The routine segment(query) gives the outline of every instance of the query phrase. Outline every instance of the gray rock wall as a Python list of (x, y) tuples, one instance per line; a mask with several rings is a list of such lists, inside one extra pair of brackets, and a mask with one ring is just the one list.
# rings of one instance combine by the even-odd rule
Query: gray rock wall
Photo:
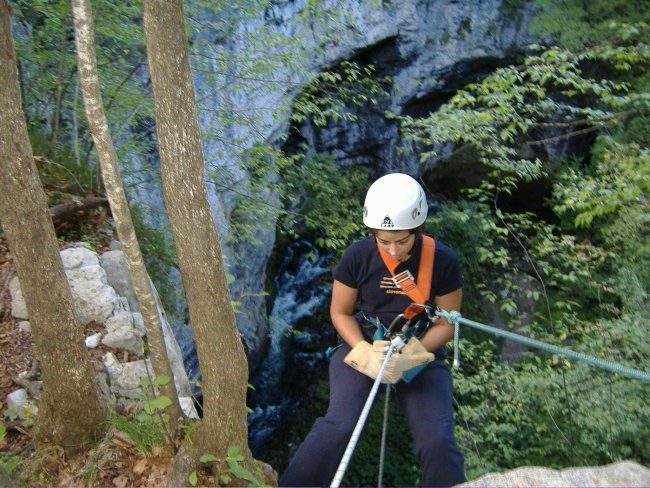
[[(204, 145), (209, 197), (224, 249), (228, 269), (235, 279), (231, 287), (232, 299), (243, 302), (236, 317), (247, 347), (252, 369), (261, 361), (261, 351), (268, 337), (267, 311), (264, 296), (267, 264), (275, 242), (275, 222), (272, 215), (255, 223), (256, 243), (232, 241), (230, 221), (242, 195), (235, 182), (249, 179), (239, 160), (241, 151), (259, 142), (271, 141), (288, 130), (288, 107), (303, 84), (320, 71), (346, 59), (375, 63), (379, 71), (377, 76), (393, 76), (390, 94), (378, 106), (360, 110), (358, 123), (341, 122), (319, 130), (307, 124), (301, 128), (301, 137), (289, 140), (285, 147), (290, 150), (305, 141), (313, 152), (324, 152), (335, 156), (339, 164), (362, 164), (375, 176), (390, 170), (399, 170), (418, 175), (422, 171), (415, 157), (407, 159), (396, 155), (401, 143), (398, 127), (384, 118), (383, 110), (399, 113), (417, 113), (436, 105), (458, 87), (498, 66), (508, 62), (530, 42), (526, 28), (530, 15), (529, 2), (522, 2), (517, 11), (508, 8), (507, 3), (497, 0), (432, 1), (400, 0), (385, 3), (373, 1), (319, 1), (320, 19), (305, 18), (308, 0), (287, 1), (277, 0), (256, 16), (234, 25), (231, 35), (220, 37), (209, 29), (211, 18), (205, 18), (195, 44), (195, 64), (218, 70), (220, 65), (205, 60), (232, 57), (283, 55), (300, 61), (280, 63), (262, 77), (267, 80), (281, 80), (275, 83), (240, 78), (241, 71), (236, 67), (215, 81), (201, 70), (195, 70), (195, 87), (200, 105), (211, 108), (200, 112), (203, 131), (218, 137), (206, 137)], [(249, 195), (262, 205), (278, 206), (277, 194)], [(258, 119), (253, 127), (236, 119), (243, 114), (254, 114)], [(281, 34), (292, 42), (272, 45), (270, 39)]]

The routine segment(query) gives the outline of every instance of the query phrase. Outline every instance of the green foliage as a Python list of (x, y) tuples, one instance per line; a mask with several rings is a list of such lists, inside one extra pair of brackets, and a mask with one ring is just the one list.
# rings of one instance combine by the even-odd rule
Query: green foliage
[(329, 156), (317, 155), (312, 157), (297, 156), (292, 168), (286, 173), (283, 182), (285, 186), (281, 194), (286, 206), (289, 210), (281, 217), (280, 228), (288, 235), (295, 235), (298, 224), (304, 225), (308, 232), (315, 236), (315, 243), (321, 247), (339, 251), (349, 243), (350, 236), (362, 230), (357, 219), (349, 217), (359, 212), (360, 204), (359, 199), (368, 183), (367, 175), (357, 168), (340, 168), (334, 165), (333, 158)]
[[(232, 486), (233, 479), (249, 482), (249, 486), (263, 486), (257, 477), (247, 469), (240, 464), (245, 459), (241, 452), (240, 446), (230, 446), (227, 450), (227, 455), (223, 461), (211, 454), (203, 454), (200, 458), (200, 462), (207, 465), (211, 465), (216, 463), (220, 466), (226, 466), (219, 469), (219, 480), (220, 486)], [(197, 471), (190, 472), (188, 480), (191, 486), (196, 486), (198, 482), (199, 478)]]
[(159, 417), (146, 414), (143, 412), (134, 417), (128, 417), (117, 413), (113, 413), (108, 420), (118, 431), (126, 433), (137, 448), (143, 453), (148, 455), (152, 453), (155, 447), (160, 447), (166, 445), (166, 440), (164, 428), (161, 424)]
[[(4, 469), (5, 472), (10, 475), (22, 462), (21, 457), (15, 454), (7, 453), (3, 453), (0, 456), (0, 469)], [(7, 433), (6, 426), (3, 421), (0, 425), (0, 447), (3, 447)], [(17, 415), (15, 411), (8, 409), (3, 412), (3, 417), (9, 420), (15, 419)], [(24, 427), (28, 427), (30, 423), (28, 418), (27, 423), (23, 422)]]
[(151, 453), (155, 447), (167, 444), (170, 440), (167, 430), (168, 415), (163, 411), (173, 403), (167, 396), (154, 394), (157, 386), (162, 386), (170, 382), (171, 378), (164, 376), (155, 377), (152, 387), (151, 381), (147, 376), (140, 381), (141, 390), (138, 394), (141, 410), (132, 417), (123, 415), (113, 412), (109, 420), (118, 430), (127, 434), (139, 450), (147, 455)]
[[(466, 342), (462, 347), (463, 366), (454, 376), (457, 405), (457, 439), (466, 455), (466, 471), (469, 480), (486, 473), (523, 465), (535, 465), (558, 468), (579, 465), (601, 465), (624, 459), (632, 459), (642, 463), (647, 462), (649, 451), (643, 439), (647, 439), (650, 409), (644, 399), (649, 392), (648, 384), (615, 377), (586, 365), (565, 363), (564, 373), (560, 365), (561, 361), (549, 361), (536, 354), (514, 366), (497, 361), (489, 344), (474, 344)], [(564, 395), (568, 384), (571, 396)]]
[(389, 78), (377, 78), (373, 65), (362, 67), (355, 63), (344, 61), (330, 71), (325, 71), (304, 87), (294, 103), (290, 121), (299, 125), (309, 118), (317, 127), (325, 127), (329, 120), (335, 121), (342, 120), (353, 121), (358, 120), (353, 110), (371, 105), (377, 105), (377, 97), (387, 95), (386, 88)]
[[(643, 44), (633, 44), (623, 48), (601, 47), (577, 54), (562, 49), (552, 48), (525, 59), (522, 64), (498, 69), (479, 83), (469, 85), (436, 112), (425, 118), (401, 117), (405, 138), (419, 147), (430, 148), (420, 153), (423, 162), (436, 157), (435, 145), (447, 142), (471, 145), (478, 154), (480, 162), (493, 169), (491, 180), (486, 182), (480, 192), (485, 200), (491, 200), (500, 192), (510, 194), (520, 181), (530, 181), (544, 175), (542, 160), (529, 151), (523, 151), (521, 147), (531, 149), (551, 140), (534, 140), (534, 134), (541, 129), (568, 129), (576, 134), (595, 130), (642, 113), (650, 108), (650, 100), (646, 94), (629, 92), (627, 83), (583, 77), (580, 65), (586, 62), (610, 63), (613, 69), (629, 69), (630, 64), (644, 64), (650, 60), (650, 50)], [(598, 100), (585, 106), (581, 103), (586, 97)], [(557, 139), (570, 138), (570, 133)]]
[[(258, 226), (278, 223), (279, 232), (293, 239), (298, 235), (313, 234), (317, 245), (330, 249), (342, 249), (349, 241), (349, 235), (362, 230), (356, 219), (350, 219), (350, 215), (358, 212), (360, 196), (367, 184), (367, 175), (357, 168), (340, 168), (335, 166), (332, 158), (324, 155), (286, 157), (280, 151), (273, 151), (267, 147), (256, 146), (247, 152), (244, 164), (250, 180), (237, 182), (238, 192), (243, 195), (231, 216), (231, 242), (245, 241), (254, 243), (258, 241), (256, 230)], [(226, 182), (227, 175), (213, 175), (214, 180), (219, 186), (233, 188)], [(279, 196), (275, 202), (254, 197), (250, 195)]]
[[(56, 191), (75, 195), (100, 194), (102, 190), (101, 181), (94, 158), (92, 138), (86, 126), (85, 113), (76, 75), (76, 60), (72, 16), (69, 2), (65, 0), (43, 0), (31, 1), (19, 0), (15, 3), (14, 32), (24, 110), (34, 154), (41, 157), (40, 172)], [(115, 141), (118, 158), (128, 154), (127, 162), (138, 154), (145, 154), (151, 149), (144, 126), (153, 114), (150, 93), (141, 76), (145, 58), (140, 6), (136, 3), (107, 0), (91, 2), (96, 21), (95, 38), (99, 76), (108, 122)]]
[(553, 42), (570, 49), (577, 50), (592, 46), (612, 38), (612, 31), (610, 27), (612, 22), (632, 24), (642, 19), (650, 19), (650, 5), (644, 0), (595, 0), (581, 3), (570, 0), (535, 0), (536, 14), (531, 24), (531, 31), (542, 41), (546, 42), (550, 37)]
[(600, 151), (597, 155), (593, 167), (584, 169), (568, 168), (560, 174), (554, 190), (554, 197), (558, 204), (553, 208), (561, 216), (572, 216), (575, 228), (595, 226), (602, 229), (608, 221), (614, 221), (619, 219), (624, 209), (637, 206), (640, 215), (647, 206), (650, 195), (650, 149), (636, 146), (620, 144), (608, 137), (603, 137)]

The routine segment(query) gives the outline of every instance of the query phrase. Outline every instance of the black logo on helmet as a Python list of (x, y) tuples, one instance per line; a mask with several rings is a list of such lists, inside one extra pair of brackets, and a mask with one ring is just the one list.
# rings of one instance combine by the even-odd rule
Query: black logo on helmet
[(386, 215), (381, 225), (382, 228), (391, 228), (395, 225), (388, 215)]

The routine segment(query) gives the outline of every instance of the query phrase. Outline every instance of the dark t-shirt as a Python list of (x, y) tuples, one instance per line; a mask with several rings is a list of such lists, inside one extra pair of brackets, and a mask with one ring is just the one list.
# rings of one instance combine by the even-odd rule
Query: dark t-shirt
[[(347, 248), (333, 273), (334, 279), (349, 287), (357, 289), (360, 308), (365, 315), (377, 317), (386, 326), (411, 303), (411, 299), (392, 283), (390, 274), (379, 253), (374, 236), (369, 236), (354, 243)], [(462, 287), (463, 281), (457, 254), (442, 242), (436, 240), (431, 287), (431, 298), (450, 293)], [(417, 235), (412, 255), (397, 267), (396, 274), (408, 269), (417, 280), (422, 237)]]

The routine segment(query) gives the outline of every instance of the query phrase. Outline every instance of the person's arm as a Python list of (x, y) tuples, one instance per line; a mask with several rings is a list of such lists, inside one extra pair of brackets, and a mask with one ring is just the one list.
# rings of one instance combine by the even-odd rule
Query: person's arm
[(361, 330), (354, 316), (356, 302), (358, 294), (358, 289), (351, 288), (334, 279), (330, 309), (330, 314), (332, 322), (337, 331), (343, 340), (352, 348), (359, 342), (364, 340)]
[[(454, 327), (445, 318), (439, 317), (436, 321), (423, 336), (420, 341), (427, 351), (432, 352), (441, 347), (454, 338)], [(458, 289), (448, 294), (434, 297), (434, 303), (447, 312), (454, 311), (460, 311), (462, 296), (462, 289)]]

